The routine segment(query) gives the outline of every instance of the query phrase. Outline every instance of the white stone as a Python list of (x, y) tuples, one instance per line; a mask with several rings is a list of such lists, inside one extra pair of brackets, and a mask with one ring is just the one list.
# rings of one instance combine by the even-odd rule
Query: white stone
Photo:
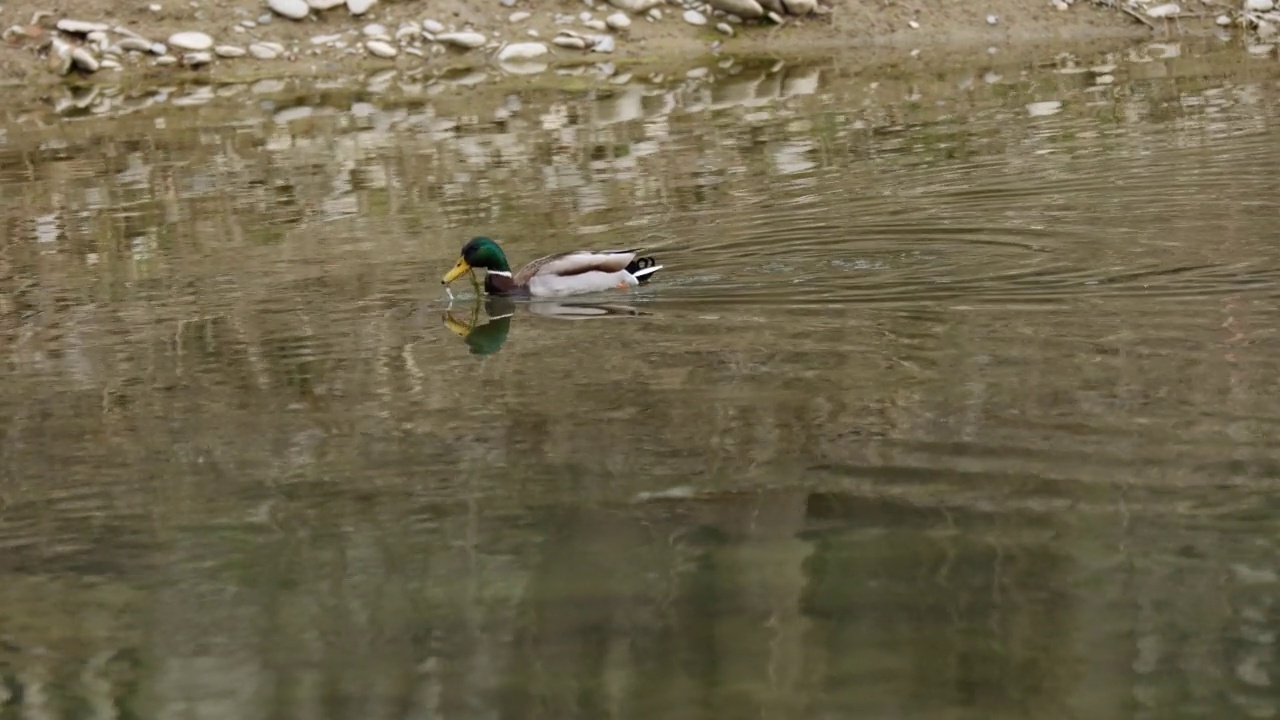
[(1071, 7), (1063, 0), (1053, 0), (1053, 4), (1056, 9), (1060, 11), (1066, 11)]
[(172, 55), (167, 54), (156, 58), (155, 63), (158, 66), (166, 66), (176, 64), (179, 60)]
[(799, 16), (806, 16), (813, 13), (817, 9), (817, 4), (816, 0), (782, 0), (787, 12), (792, 15)]
[(466, 31), (468, 32), (461, 32), (441, 33), (436, 36), (437, 41), (459, 47), (470, 49), (478, 48), (484, 45), (486, 41), (485, 36), (479, 33)]
[(206, 33), (193, 31), (175, 33), (168, 38), (168, 44), (173, 47), (184, 50), (193, 51), (204, 51), (213, 47), (214, 43), (213, 38)]
[(1166, 18), (1175, 16), (1181, 13), (1181, 7), (1175, 3), (1167, 3), (1151, 7), (1146, 10), (1146, 14), (1150, 17), (1155, 18)]
[(716, 29), (720, 32), (730, 37), (734, 36), (735, 32), (733, 26), (725, 22), (721, 22), (716, 25)]
[(398, 54), (398, 50), (394, 45), (382, 40), (370, 40), (364, 43), (366, 48), (373, 55), (383, 58), (393, 58)]
[(118, 48), (123, 51), (150, 52), (153, 44), (148, 40), (140, 38), (122, 38), (118, 44)]
[(1275, 8), (1275, 4), (1274, 0), (1244, 0), (1244, 10), (1254, 12), (1267, 12)]
[(703, 26), (707, 24), (707, 18), (700, 12), (693, 10), (686, 10), (683, 14), (683, 19), (689, 24), (696, 26)]
[(55, 24), (58, 30), (72, 34), (88, 34), (94, 32), (104, 32), (110, 29), (110, 25), (103, 23), (98, 23), (74, 20), (72, 19), (62, 19)]
[(593, 52), (606, 53), (612, 53), (616, 48), (615, 40), (613, 36), (609, 35), (604, 35), (596, 38), (594, 43), (590, 46)]
[(517, 23), (522, 22), (532, 16), (531, 13), (524, 11), (518, 11), (511, 14), (508, 19), (510, 23)]
[(184, 54), (183, 59), (183, 63), (190, 67), (197, 67), (211, 63), (213, 58), (209, 52), (199, 51), (201, 52), (192, 52)]
[(255, 58), (263, 60), (270, 60), (278, 58), (281, 53), (269, 43), (252, 43), (248, 49), (249, 53)]
[(268, 0), (267, 5), (270, 10), (284, 17), (295, 20), (300, 20), (306, 18), (311, 9), (304, 0)]
[(1220, 26), (1229, 26), (1232, 22), (1231, 18), (1225, 14), (1219, 14), (1215, 19), (1216, 24)]
[(386, 27), (377, 23), (372, 23), (362, 27), (362, 32), (366, 37), (375, 38), (383, 37), (387, 36), (388, 32)]
[(592, 30), (603, 32), (608, 29), (607, 23), (598, 19), (591, 19), (583, 23), (584, 26)]
[(993, 26), (998, 24), (998, 16), (993, 14), (989, 14), (986, 18), (986, 23)]
[(343, 34), (326, 34), (310, 37), (309, 42), (313, 45), (324, 45), (335, 44), (343, 38)]
[(561, 35), (552, 39), (552, 43), (558, 46), (563, 47), (577, 49), (586, 49), (586, 41), (579, 37), (573, 36)]
[(710, 0), (711, 7), (717, 10), (730, 14), (737, 15), (743, 18), (753, 19), (762, 17), (766, 13), (764, 9), (757, 0)]
[(82, 47), (76, 47), (71, 50), (70, 55), (71, 60), (74, 66), (86, 72), (95, 72), (100, 68), (99, 61), (89, 51)]
[(415, 23), (411, 22), (406, 22), (399, 27), (395, 34), (395, 39), (401, 42), (421, 35), (421, 27)]
[(445, 32), (445, 26), (441, 23), (432, 19), (426, 19), (422, 21), (422, 28), (424, 32), (428, 32), (434, 35)]
[(217, 56), (225, 58), (238, 58), (243, 57), (248, 53), (245, 49), (241, 47), (233, 45), (219, 45), (214, 48), (214, 52)]
[(644, 13), (662, 4), (662, 0), (609, 0), (609, 3), (615, 7), (633, 13)]
[(616, 12), (606, 17), (605, 21), (608, 26), (613, 29), (618, 30), (629, 28), (632, 22), (629, 16), (623, 12)]
[(346, 4), (351, 15), (359, 16), (366, 13), (376, 4), (376, 0), (347, 0)]
[(308, 5), (313, 9), (319, 11), (325, 11), (339, 6), (345, 4), (346, 0), (307, 0)]
[(654, 22), (662, 20), (663, 14), (660, 8), (654, 7), (647, 12), (647, 16), (650, 20)]
[(506, 61), (529, 60), (537, 58), (548, 53), (549, 51), (545, 44), (540, 42), (520, 42), (506, 45), (497, 55), (497, 59), (504, 62)]

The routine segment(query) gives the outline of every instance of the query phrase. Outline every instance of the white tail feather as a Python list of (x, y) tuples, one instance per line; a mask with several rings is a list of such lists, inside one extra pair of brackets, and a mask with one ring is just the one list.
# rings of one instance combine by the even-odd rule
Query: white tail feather
[(631, 274), (638, 279), (644, 277), (657, 271), (664, 267), (661, 265), (655, 265), (643, 268), (642, 268)]

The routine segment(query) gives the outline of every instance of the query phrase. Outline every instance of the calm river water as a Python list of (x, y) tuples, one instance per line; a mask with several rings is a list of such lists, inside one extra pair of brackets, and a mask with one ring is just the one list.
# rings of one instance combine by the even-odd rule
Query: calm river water
[[(1245, 50), (1159, 42), (1080, 56), (982, 57), (930, 71), (842, 63), (736, 62), (604, 80), (595, 67), (555, 83), (470, 74), (383, 73), (349, 82), (81, 90), (2, 110), (0, 149), (0, 718), (178, 718), (917, 719), (1273, 717), (1280, 713), (1280, 290), (1280, 62)], [(666, 267), (646, 289), (563, 307), (447, 302), (438, 281), (473, 234), (493, 235), (516, 263), (562, 249), (646, 245)]]

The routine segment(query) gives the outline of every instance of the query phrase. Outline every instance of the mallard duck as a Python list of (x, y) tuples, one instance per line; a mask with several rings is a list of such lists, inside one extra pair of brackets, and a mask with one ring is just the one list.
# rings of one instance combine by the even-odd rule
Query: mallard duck
[(491, 295), (511, 297), (560, 297), (618, 289), (629, 289), (648, 281), (661, 267), (653, 257), (636, 257), (640, 250), (594, 251), (581, 250), (555, 254), (533, 260), (513, 274), (504, 253), (495, 241), (487, 237), (475, 237), (465, 244), (455, 265), (441, 280), (446, 286), (474, 268), (485, 269), (484, 291)]

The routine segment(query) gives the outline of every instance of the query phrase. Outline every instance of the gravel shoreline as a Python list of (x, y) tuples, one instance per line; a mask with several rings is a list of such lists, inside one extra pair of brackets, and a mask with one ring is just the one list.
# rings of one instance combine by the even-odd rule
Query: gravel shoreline
[(432, 2), (377, 0), (247, 0), (216, 5), (206, 1), (153, 0), (120, 11), (111, 0), (45, 3), (22, 0), (7, 4), (0, 75), (10, 84), (41, 85), (134, 75), (182, 78), (203, 73), (218, 78), (275, 74), (324, 75), (395, 66), (494, 64), (510, 75), (539, 74), (558, 64), (727, 53), (797, 53), (883, 45), (909, 48), (913, 55), (936, 44), (952, 42), (986, 43), (992, 48), (1025, 41), (1187, 32), (1205, 29), (1246, 33), (1254, 44), (1269, 42), (1280, 23), (1274, 0), (1244, 0), (1237, 11), (1197, 0), (1195, 9), (1159, 0), (1115, 0), (989, 0), (960, 4), (926, 0), (909, 7), (895, 3), (879, 5), (843, 0), (440, 0)]

